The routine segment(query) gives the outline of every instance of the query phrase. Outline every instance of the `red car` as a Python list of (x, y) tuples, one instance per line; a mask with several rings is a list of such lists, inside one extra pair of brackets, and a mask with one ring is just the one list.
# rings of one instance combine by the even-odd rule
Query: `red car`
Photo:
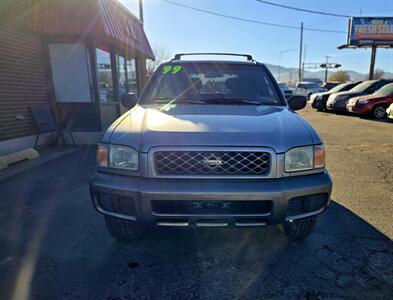
[(393, 82), (385, 85), (378, 90), (372, 94), (351, 98), (348, 102), (346, 107), (347, 111), (357, 114), (368, 115), (372, 117), (377, 119), (381, 119), (386, 117), (386, 110), (393, 102)]

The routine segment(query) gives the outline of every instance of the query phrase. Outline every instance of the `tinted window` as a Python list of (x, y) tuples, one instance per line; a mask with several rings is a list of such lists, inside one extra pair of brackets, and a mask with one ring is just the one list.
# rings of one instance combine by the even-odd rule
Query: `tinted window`
[(388, 84), (386, 85), (385, 85), (381, 88), (375, 92), (376, 94), (384, 96), (388, 96), (393, 95), (393, 84)]
[(373, 80), (371, 81), (365, 81), (356, 86), (349, 91), (354, 92), (363, 92), (365, 91), (375, 83), (378, 81)]
[(188, 64), (175, 64), (163, 64), (156, 72), (151, 83), (142, 99), (141, 103), (150, 103), (159, 101), (168, 102), (177, 97), (188, 100), (203, 101), (220, 98), (224, 99), (243, 99), (257, 101), (263, 104), (283, 104), (275, 89), (273, 82), (267, 74), (262, 66), (252, 65), (208, 63)]

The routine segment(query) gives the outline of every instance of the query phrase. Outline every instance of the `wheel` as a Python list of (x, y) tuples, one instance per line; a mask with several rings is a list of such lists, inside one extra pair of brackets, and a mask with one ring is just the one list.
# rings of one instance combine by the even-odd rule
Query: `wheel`
[(282, 228), (285, 234), (289, 237), (293, 239), (303, 239), (309, 236), (313, 231), (317, 220), (317, 216), (311, 216), (313, 217), (309, 217), (292, 221), (288, 221), (282, 224)]
[(137, 239), (143, 235), (144, 231), (144, 226), (136, 222), (124, 220), (119, 218), (109, 216), (105, 216), (105, 221), (106, 227), (110, 235), (117, 240), (122, 241), (133, 240)]
[(386, 107), (383, 105), (376, 105), (371, 111), (371, 117), (375, 118), (376, 119), (382, 119), (386, 117)]

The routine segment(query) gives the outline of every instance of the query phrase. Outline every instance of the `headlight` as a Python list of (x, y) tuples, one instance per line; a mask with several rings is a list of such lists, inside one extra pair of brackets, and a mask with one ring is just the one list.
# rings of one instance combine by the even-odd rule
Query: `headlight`
[(309, 146), (293, 148), (289, 150), (285, 153), (285, 172), (291, 172), (302, 171), (321, 168), (325, 168), (325, 150), (323, 145), (317, 145), (313, 146)]
[(355, 98), (351, 98), (353, 99), (350, 99), (348, 103), (351, 105), (352, 105), (356, 104), (358, 100)]
[(138, 152), (132, 148), (127, 146), (119, 145), (115, 145), (109, 144), (111, 145), (99, 144), (97, 152), (97, 163), (99, 167), (105, 167), (122, 169), (136, 171), (138, 168)]
[(367, 100), (360, 100), (356, 103), (361, 104), (368, 104), (369, 101)]

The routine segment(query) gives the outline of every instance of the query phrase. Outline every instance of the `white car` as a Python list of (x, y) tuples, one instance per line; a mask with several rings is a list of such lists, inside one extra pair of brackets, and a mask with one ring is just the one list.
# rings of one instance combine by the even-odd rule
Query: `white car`
[(298, 82), (296, 86), (295, 94), (304, 96), (308, 98), (311, 94), (316, 93), (325, 92), (326, 90), (321, 87), (320, 86), (319, 84), (312, 82)]
[(386, 111), (387, 115), (388, 118), (393, 119), (393, 104), (391, 104), (387, 109)]
[(287, 99), (292, 96), (293, 92), (287, 85), (287, 84), (283, 82), (279, 82), (281, 83), (278, 83), (278, 85), (282, 93), (285, 97)]

